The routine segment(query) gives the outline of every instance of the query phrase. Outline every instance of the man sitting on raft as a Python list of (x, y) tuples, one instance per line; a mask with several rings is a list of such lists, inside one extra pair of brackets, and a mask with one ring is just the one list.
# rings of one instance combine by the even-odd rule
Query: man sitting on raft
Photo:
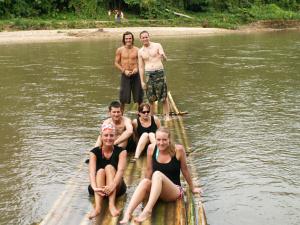
[[(105, 124), (112, 123), (115, 127), (116, 132), (115, 134), (115, 138), (114, 145), (117, 145), (122, 148), (125, 149), (128, 143), (129, 136), (130, 137), (133, 133), (133, 129), (132, 124), (130, 119), (124, 116), (123, 115), (121, 108), (121, 103), (118, 101), (113, 101), (109, 106), (109, 112), (110, 118), (104, 120), (103, 124)], [(99, 135), (97, 140), (94, 147), (101, 146), (101, 135)]]

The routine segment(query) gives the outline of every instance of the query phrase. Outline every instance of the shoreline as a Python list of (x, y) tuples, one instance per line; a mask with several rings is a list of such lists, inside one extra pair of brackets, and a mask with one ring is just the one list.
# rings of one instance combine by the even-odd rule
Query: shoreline
[(0, 32), (0, 45), (7, 44), (15, 44), (36, 43), (59, 42), (73, 41), (106, 39), (111, 38), (116, 38), (120, 39), (125, 31), (131, 31), (137, 39), (139, 33), (143, 30), (148, 30), (151, 36), (159, 37), (174, 36), (172, 37), (195, 36), (202, 36), (226, 34), (241, 33), (264, 32), (295, 29), (299, 31), (299, 28), (278, 29), (270, 28), (263, 28), (254, 26), (256, 27), (246, 27), (236, 30), (231, 30), (219, 28), (211, 28), (189, 27), (130, 27), (112, 28), (108, 28), (76, 29), (68, 29), (46, 30), (13, 31), (8, 31)]

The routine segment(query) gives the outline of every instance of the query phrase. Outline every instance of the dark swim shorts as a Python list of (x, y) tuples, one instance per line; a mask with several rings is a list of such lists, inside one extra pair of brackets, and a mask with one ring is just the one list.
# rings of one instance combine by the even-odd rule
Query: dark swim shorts
[(132, 92), (133, 100), (134, 102), (141, 103), (143, 102), (143, 94), (144, 96), (143, 90), (141, 86), (140, 76), (139, 73), (136, 73), (129, 77), (124, 74), (121, 74), (121, 80), (119, 98), (121, 103), (124, 104), (130, 104), (131, 100), (131, 94)]
[(166, 78), (164, 74), (164, 70), (158, 70), (154, 71), (145, 71), (145, 74), (147, 78), (146, 88), (146, 94), (149, 102), (152, 103), (156, 101), (161, 101), (159, 102), (165, 101), (165, 100), (167, 96), (167, 89)]
[[(120, 188), (116, 194), (117, 198), (118, 197), (126, 193), (127, 187), (123, 179), (122, 179)], [(91, 186), (90, 184), (88, 187), (89, 196), (90, 195), (94, 195), (94, 191), (92, 187)]]

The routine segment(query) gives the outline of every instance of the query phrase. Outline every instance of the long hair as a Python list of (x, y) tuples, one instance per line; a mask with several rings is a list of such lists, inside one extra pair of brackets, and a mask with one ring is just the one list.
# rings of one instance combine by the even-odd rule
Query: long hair
[(169, 144), (169, 148), (168, 146), (167, 151), (171, 156), (171, 157), (175, 156), (176, 152), (175, 149), (175, 145), (171, 137), (171, 133), (169, 128), (161, 126), (161, 127), (157, 129), (156, 133), (159, 132), (166, 133), (168, 136), (170, 142)]
[(132, 46), (134, 43), (134, 37), (133, 33), (132, 33), (128, 31), (126, 31), (123, 35), (122, 42), (125, 46), (125, 36), (127, 35), (131, 35), (132, 37)]

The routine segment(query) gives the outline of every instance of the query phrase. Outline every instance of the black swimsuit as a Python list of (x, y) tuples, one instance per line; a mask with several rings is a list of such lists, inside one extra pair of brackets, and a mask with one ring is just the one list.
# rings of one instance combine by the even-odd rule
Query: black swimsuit
[[(125, 149), (122, 149), (121, 147), (114, 145), (112, 154), (110, 158), (108, 159), (107, 160), (104, 156), (103, 158), (102, 150), (99, 146), (92, 149), (90, 152), (94, 153), (97, 159), (96, 162), (96, 171), (100, 170), (98, 169), (103, 169), (108, 165), (112, 165), (115, 169), (116, 171), (118, 168), (119, 157), (120, 153)], [(125, 193), (127, 188), (125, 183), (123, 179), (122, 179), (120, 188), (118, 190), (116, 195), (119, 196), (124, 194)], [(94, 191), (91, 187), (90, 184), (88, 188), (90, 195), (94, 195)]]
[(176, 155), (172, 157), (170, 162), (166, 163), (159, 163), (156, 158), (157, 153), (158, 149), (156, 145), (152, 156), (152, 164), (153, 172), (158, 171), (162, 172), (165, 175), (175, 184), (181, 186), (180, 179), (180, 162), (176, 157)]
[(156, 126), (155, 120), (153, 116), (151, 116), (151, 123), (149, 127), (143, 127), (138, 117), (137, 120), (137, 133), (140, 138), (142, 134), (146, 132), (146, 133), (150, 133), (151, 132), (155, 133), (157, 129), (157, 124)]

